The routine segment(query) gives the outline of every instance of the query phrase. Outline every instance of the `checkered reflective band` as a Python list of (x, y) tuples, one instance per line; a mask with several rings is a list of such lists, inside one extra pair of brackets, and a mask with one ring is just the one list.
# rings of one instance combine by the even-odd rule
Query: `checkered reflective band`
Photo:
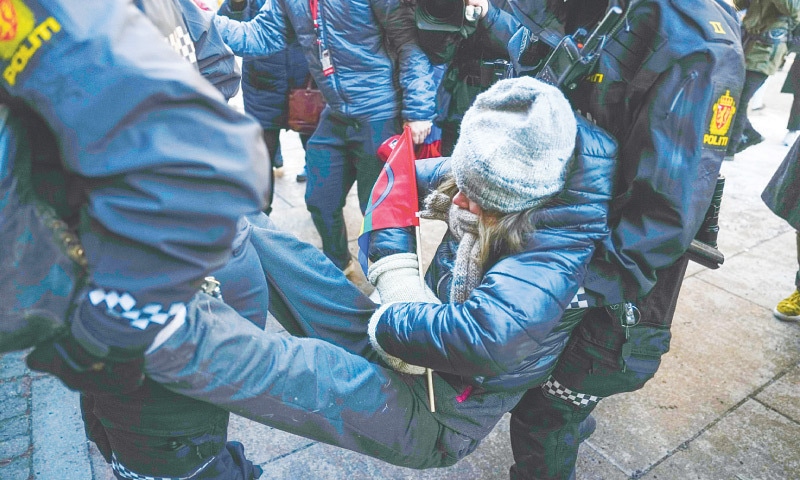
[(572, 403), (579, 407), (585, 407), (598, 402), (603, 398), (601, 397), (575, 392), (562, 385), (551, 376), (542, 386), (542, 388), (546, 393)]
[(89, 292), (88, 297), (91, 304), (96, 307), (104, 303), (109, 314), (117, 317), (129, 319), (131, 327), (144, 330), (152, 323), (164, 325), (178, 314), (186, 311), (185, 303), (173, 303), (167, 312), (162, 305), (152, 303), (137, 309), (137, 301), (132, 295), (126, 292), (107, 291), (98, 288)]
[(188, 476), (182, 477), (157, 477), (141, 475), (129, 470), (119, 462), (114, 453), (112, 451), (112, 459), (111, 463), (113, 471), (121, 478), (133, 480), (189, 480), (195, 477), (199, 473), (203, 471), (214, 459), (216, 457), (212, 457), (196, 470)]
[(588, 296), (585, 291), (583, 287), (580, 287), (578, 291), (569, 304), (568, 303), (567, 309), (580, 309), (589, 307), (588, 300)]
[(180, 25), (175, 28), (174, 32), (169, 34), (168, 41), (173, 49), (193, 65), (197, 64), (196, 52), (194, 43), (188, 32)]

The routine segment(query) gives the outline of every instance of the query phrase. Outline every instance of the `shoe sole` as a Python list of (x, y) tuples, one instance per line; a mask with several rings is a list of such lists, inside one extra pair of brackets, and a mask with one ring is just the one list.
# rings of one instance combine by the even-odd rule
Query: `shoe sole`
[(773, 309), (773, 315), (778, 319), (783, 321), (794, 322), (800, 321), (800, 315), (792, 316), (787, 315), (783, 314), (776, 309)]

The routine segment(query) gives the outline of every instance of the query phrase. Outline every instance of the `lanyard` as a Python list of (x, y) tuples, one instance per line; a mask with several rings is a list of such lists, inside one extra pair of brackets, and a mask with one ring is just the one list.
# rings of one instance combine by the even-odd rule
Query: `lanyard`
[(326, 77), (334, 73), (334, 68), (330, 56), (330, 52), (325, 46), (323, 29), (321, 27), (319, 19), (319, 0), (309, 0), (309, 5), (313, 23), (322, 71)]

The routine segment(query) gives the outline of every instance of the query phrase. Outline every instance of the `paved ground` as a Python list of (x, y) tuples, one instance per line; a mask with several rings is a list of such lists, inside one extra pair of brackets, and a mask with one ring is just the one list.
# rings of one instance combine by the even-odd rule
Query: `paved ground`
[[(582, 447), (577, 479), (800, 479), (800, 325), (774, 320), (771, 308), (792, 290), (796, 263), (793, 229), (769, 212), (760, 200), (760, 193), (788, 149), (782, 143), (791, 96), (777, 93), (786, 73), (780, 72), (770, 81), (764, 109), (751, 113), (752, 122), (768, 139), (722, 165), (727, 182), (722, 206), (719, 244), (727, 259), (720, 270), (711, 270), (692, 264), (687, 273), (673, 327), (673, 347), (655, 378), (641, 391), (603, 400), (596, 411), (598, 430)], [(56, 379), (26, 370), (21, 352), (0, 356), (0, 480), (42, 479), (103, 480), (111, 478), (109, 470), (84, 437), (75, 393), (66, 390)], [(229, 436), (244, 442), (251, 457), (266, 470), (263, 478), (278, 479), (411, 479), (458, 478), (505, 479), (511, 460), (506, 417), (476, 452), (452, 468), (420, 472), (391, 466), (366, 457), (291, 435), (233, 417)], [(283, 135), (286, 164), (278, 181), (273, 217), (279, 224), (318, 246), (319, 242), (303, 203), (303, 185), (294, 181), (303, 164), (299, 140), (293, 133)], [(352, 252), (361, 219), (352, 193), (347, 209)], [(425, 234), (428, 244), (438, 240), (430, 225)]]

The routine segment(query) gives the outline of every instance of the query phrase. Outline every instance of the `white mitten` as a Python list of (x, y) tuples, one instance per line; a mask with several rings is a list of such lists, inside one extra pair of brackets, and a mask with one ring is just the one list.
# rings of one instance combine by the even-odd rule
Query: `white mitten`
[(385, 303), (372, 314), (368, 326), (368, 333), (371, 345), (380, 355), (390, 368), (399, 372), (414, 375), (421, 375), (425, 374), (426, 369), (423, 367), (412, 365), (398, 358), (387, 353), (379, 344), (376, 337), (376, 329), (381, 316), (392, 303)]
[(422, 284), (420, 280), (417, 255), (413, 253), (402, 253), (386, 256), (371, 265), (368, 272), (368, 279), (376, 288), (379, 292), (381, 303), (406, 302), (416, 302), (441, 303), (431, 289)]

